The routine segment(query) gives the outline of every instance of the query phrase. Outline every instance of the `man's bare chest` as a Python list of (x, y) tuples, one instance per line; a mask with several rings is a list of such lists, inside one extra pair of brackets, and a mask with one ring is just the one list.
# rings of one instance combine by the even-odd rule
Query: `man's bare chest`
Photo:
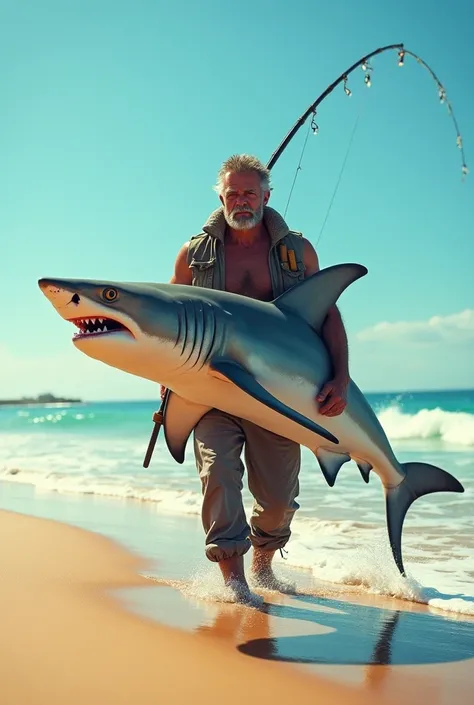
[(227, 291), (266, 301), (272, 300), (273, 295), (269, 263), (269, 245), (247, 248), (227, 246), (225, 250), (225, 287)]

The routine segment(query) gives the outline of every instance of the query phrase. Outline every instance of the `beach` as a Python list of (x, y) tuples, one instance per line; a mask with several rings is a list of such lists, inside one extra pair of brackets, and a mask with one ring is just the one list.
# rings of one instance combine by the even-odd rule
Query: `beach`
[(323, 487), (308, 456), (304, 456), (300, 512), (286, 557), (275, 556), (275, 573), (296, 585), (292, 595), (258, 589), (263, 605), (258, 608), (229, 603), (216, 566), (205, 559), (199, 512), (199, 491), (189, 455), (182, 467), (171, 464), (160, 441), (148, 472), (140, 468), (150, 429), (148, 407), (103, 405), (2, 409), (0, 433), (0, 562), (3, 577), (0, 582), (2, 705), (147, 701), (165, 703), (236, 703), (255, 697), (264, 702), (288, 699), (304, 703), (467, 703), (474, 684), (474, 557), (472, 521), (473, 446), (448, 437), (464, 426), (462, 438), (468, 438), (472, 413), (450, 397), (440, 411), (440, 400), (412, 399), (383, 402), (379, 413), (392, 432), (410, 437), (391, 439), (400, 454), (439, 463), (464, 482), (465, 495), (422, 498), (410, 511), (405, 530), (406, 580), (396, 575), (386, 550), (379, 486), (374, 480), (368, 487), (348, 468), (336, 495)]
[[(286, 672), (272, 664), (263, 664), (244, 657), (231, 648), (223, 649), (220, 638), (211, 639), (160, 626), (132, 616), (119, 606), (113, 596), (114, 590), (122, 586), (136, 586), (143, 589), (147, 582), (135, 572), (142, 563), (102, 538), (48, 521), (1, 513), (0, 520), (2, 535), (16, 536), (14, 543), (2, 542), (0, 557), (3, 570), (0, 593), (2, 629), (1, 645), (2, 681), (2, 701), (4, 705), (69, 703), (74, 704), (149, 702), (187, 703), (241, 702), (243, 691), (249, 688), (271, 701), (279, 697), (296, 697), (303, 703), (313, 702), (312, 679), (305, 675)], [(321, 694), (330, 699), (344, 697), (346, 689), (320, 682)], [(364, 702), (360, 695), (353, 699), (354, 703)]]
[[(474, 619), (446, 613), (416, 603), (313, 582), (305, 570), (298, 574), (278, 562), (276, 573), (297, 579), (299, 595), (283, 595), (263, 590), (264, 607), (257, 609), (225, 602), (217, 569), (203, 560), (199, 551), (198, 522), (192, 516), (178, 520), (151, 512), (141, 531), (148, 529), (149, 548), (143, 556), (130, 548), (136, 540), (143, 508), (135, 499), (114, 507), (116, 500), (88, 497), (80, 499), (36, 492), (32, 487), (3, 484), (0, 489), (1, 504), (17, 510), (0, 512), (1, 548), (2, 579), (0, 593), (2, 697), (3, 705), (125, 703), (144, 700), (163, 703), (239, 703), (257, 693), (260, 701), (271, 703), (286, 698), (303, 703), (398, 703), (465, 703), (473, 683)], [(129, 549), (107, 537), (122, 532), (125, 524), (129, 530)], [(80, 524), (96, 527), (94, 531), (78, 528)], [(30, 514), (17, 513), (20, 506)]]
[[(274, 639), (269, 618), (259, 611), (240, 606), (223, 604), (217, 609), (214, 623), (201, 629), (171, 628), (148, 618), (135, 616), (117, 595), (122, 591), (148, 592), (154, 590), (163, 610), (174, 605), (165, 588), (153, 588), (141, 574), (147, 563), (101, 536), (48, 520), (1, 512), (0, 520), (1, 535), (15, 538), (1, 543), (0, 558), (3, 573), (0, 595), (2, 629), (1, 650), (3, 704), (10, 705), (37, 703), (90, 703), (144, 701), (177, 703), (198, 702), (216, 703), (220, 702), (239, 703), (248, 695), (258, 693), (259, 701), (268, 702), (288, 698), (304, 703), (321, 702), (361, 703), (396, 702), (403, 697), (403, 702), (465, 703), (465, 690), (472, 682), (469, 661), (453, 666), (442, 664), (407, 669), (408, 673), (388, 665), (364, 665), (362, 682), (347, 683), (344, 677), (316, 675), (302, 668), (293, 668), (282, 661), (274, 662), (251, 645)], [(289, 618), (282, 639), (310, 639), (324, 632), (317, 620), (302, 624), (297, 616)], [(271, 600), (268, 604), (276, 608), (282, 602)], [(358, 611), (363, 612), (365, 605), (355, 603)], [(456, 622), (450, 633), (456, 636)], [(352, 638), (357, 639), (354, 623)]]

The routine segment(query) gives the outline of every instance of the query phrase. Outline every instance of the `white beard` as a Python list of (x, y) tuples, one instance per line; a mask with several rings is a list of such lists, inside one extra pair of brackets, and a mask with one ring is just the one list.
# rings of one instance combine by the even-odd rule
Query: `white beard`
[(259, 224), (263, 217), (263, 202), (255, 212), (250, 208), (247, 210), (252, 211), (252, 216), (242, 215), (237, 218), (233, 212), (229, 213), (224, 210), (226, 220), (229, 226), (236, 230), (247, 230), (252, 228)]

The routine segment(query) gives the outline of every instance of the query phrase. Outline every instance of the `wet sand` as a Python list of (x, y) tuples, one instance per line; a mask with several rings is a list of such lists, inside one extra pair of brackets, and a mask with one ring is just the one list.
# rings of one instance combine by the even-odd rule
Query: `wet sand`
[(260, 702), (334, 703), (429, 703), (435, 705), (467, 703), (474, 684), (474, 621), (452, 618), (407, 602), (354, 593), (342, 598), (330, 591), (286, 596), (266, 591), (260, 592), (266, 602), (261, 610), (211, 600), (199, 581), (148, 579), (149, 561), (129, 552), (106, 537), (65, 524), (11, 512), (0, 512), (0, 570), (0, 664), (2, 705), (72, 705), (139, 702), (180, 703), (239, 703), (255, 698)]
[(176, 630), (144, 620), (125, 610), (113, 595), (115, 588), (136, 586), (146, 590), (149, 583), (136, 572), (145, 564), (105, 538), (54, 522), (2, 512), (0, 516), (2, 577), (0, 591), (1, 624), (0, 653), (3, 705), (35, 705), (149, 702), (172, 703), (239, 703), (252, 693), (265, 702), (290, 698), (302, 703), (314, 703), (315, 692), (333, 702), (368, 702), (361, 694), (347, 693), (348, 688), (315, 680), (313, 676), (296, 672), (265, 661), (248, 658), (233, 648), (222, 648), (222, 639)]

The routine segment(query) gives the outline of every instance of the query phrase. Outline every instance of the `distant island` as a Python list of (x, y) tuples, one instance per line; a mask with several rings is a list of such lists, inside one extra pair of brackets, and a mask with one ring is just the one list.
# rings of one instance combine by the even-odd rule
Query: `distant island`
[(82, 403), (82, 399), (76, 398), (69, 398), (57, 397), (50, 393), (41, 394), (36, 397), (23, 397), (19, 399), (0, 399), (0, 405), (18, 405), (35, 404), (40, 405), (54, 403)]

